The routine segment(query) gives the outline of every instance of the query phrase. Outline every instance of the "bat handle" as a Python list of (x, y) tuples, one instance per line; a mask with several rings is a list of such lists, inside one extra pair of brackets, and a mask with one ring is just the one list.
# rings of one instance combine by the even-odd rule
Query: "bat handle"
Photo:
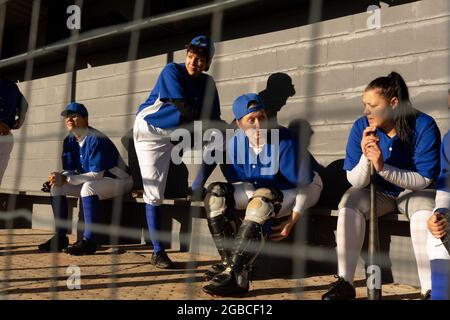
[(370, 211), (369, 232), (368, 251), (369, 255), (368, 264), (375, 273), (374, 277), (370, 277), (370, 279), (374, 280), (375, 284), (368, 285), (367, 291), (369, 300), (381, 300), (381, 269), (377, 262), (377, 256), (379, 252), (379, 242), (378, 219), (377, 213), (376, 190), (376, 178), (377, 174), (373, 163), (371, 163), (370, 172)]

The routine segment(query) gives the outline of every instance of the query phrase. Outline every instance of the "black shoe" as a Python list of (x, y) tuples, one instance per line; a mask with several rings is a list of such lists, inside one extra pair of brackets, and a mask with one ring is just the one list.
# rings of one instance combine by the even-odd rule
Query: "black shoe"
[(83, 239), (76, 242), (72, 245), (67, 247), (65, 251), (67, 254), (74, 255), (91, 255), (95, 253), (97, 249), (97, 244), (93, 242), (86, 240)]
[(424, 294), (421, 294), (420, 299), (421, 300), (431, 300), (431, 290), (427, 290)]
[(348, 282), (344, 280), (344, 278), (337, 276), (334, 277), (338, 279), (338, 280), (331, 285), (331, 287), (328, 292), (327, 292), (322, 296), (322, 300), (348, 300), (353, 299), (356, 297), (356, 293), (354, 287)]
[(170, 259), (167, 254), (164, 250), (162, 250), (155, 253), (157, 254), (153, 253), (151, 259), (151, 264), (161, 269), (175, 269), (175, 265), (174, 264)]
[(68, 246), (69, 242), (68, 238), (69, 237), (65, 236), (54, 235), (52, 238), (45, 242), (39, 245), (38, 246), (39, 251), (46, 252), (60, 252)]
[(207, 285), (203, 287), (203, 291), (208, 294), (218, 296), (230, 296), (242, 294), (249, 292), (249, 281), (250, 283), (249, 275), (250, 275), (248, 271), (244, 271), (242, 274), (238, 275), (228, 267), (225, 271), (215, 276)]
[(227, 265), (225, 263), (221, 262), (211, 266), (205, 273), (203, 277), (204, 277), (204, 281), (209, 281), (217, 275), (225, 271)]
[(206, 195), (206, 190), (203, 186), (201, 189), (192, 190), (192, 186), (188, 188), (187, 200), (190, 201), (203, 201)]

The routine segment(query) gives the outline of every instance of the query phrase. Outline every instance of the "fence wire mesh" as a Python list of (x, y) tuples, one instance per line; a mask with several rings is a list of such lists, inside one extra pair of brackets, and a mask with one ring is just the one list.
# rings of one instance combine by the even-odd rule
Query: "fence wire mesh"
[[(141, 260), (137, 262), (124, 262), (120, 255), (130, 247), (121, 243), (121, 239), (130, 239), (144, 248), (150, 248), (146, 223), (138, 227), (129, 227), (123, 223), (129, 215), (144, 215), (144, 203), (138, 191), (138, 196), (133, 198), (128, 195), (113, 198), (110, 213), (110, 224), (98, 223), (89, 224), (92, 232), (106, 236), (110, 242), (105, 246), (111, 250), (96, 253), (101, 261), (97, 266), (103, 273), (96, 275), (94, 271), (85, 277), (90, 280), (87, 286), (93, 290), (97, 290), (98, 298), (115, 300), (127, 298), (148, 299), (144, 292), (137, 296), (125, 295), (120, 289), (127, 288), (123, 278), (130, 280), (130, 286), (147, 286), (173, 283), (172, 291), (182, 290), (184, 299), (209, 299), (207, 295), (199, 296), (202, 267), (207, 267), (197, 260), (200, 252), (195, 252), (207, 242), (213, 243), (211, 238), (200, 231), (202, 225), (199, 220), (205, 221), (204, 206), (201, 201), (193, 202), (177, 199), (165, 199), (163, 210), (173, 210), (181, 212), (188, 226), (175, 228), (177, 221), (170, 221), (171, 227), (158, 233), (158, 239), (165, 243), (171, 243), (176, 237), (181, 252), (186, 248), (183, 258), (186, 261), (179, 270), (167, 272), (144, 271), (136, 273), (136, 269), (145, 270)], [(29, 293), (39, 298), (62, 299), (70, 297), (66, 295), (68, 289), (63, 286), (67, 279), (67, 287), (76, 287), (77, 279), (73, 273), (64, 273), (67, 268), (88, 268), (81, 258), (73, 261), (60, 253), (50, 254), (46, 260), (50, 274), (46, 278), (43, 269), (47, 269), (38, 258), (39, 252), (28, 251), (26, 266), (19, 266), (24, 260), (13, 261), (20, 253), (15, 250), (25, 243), (25, 247), (31, 247), (30, 241), (25, 241), (26, 233), (21, 234), (14, 226), (16, 221), (25, 221), (30, 225), (45, 226), (47, 231), (52, 227), (67, 227), (67, 221), (39, 214), (33, 205), (26, 211), (17, 203), (28, 195), (30, 203), (41, 196), (47, 199), (34, 202), (44, 201), (49, 207), (49, 197), (38, 190), (23, 190), (24, 169), (28, 171), (34, 169), (22, 167), (31, 147), (35, 150), (37, 144), (55, 140), (59, 145), (55, 155), (62, 154), (62, 138), (68, 133), (62, 121), (57, 124), (59, 132), (55, 138), (55, 130), (46, 130), (39, 132), (32, 126), (24, 125), (15, 139), (14, 156), (17, 162), (11, 171), (13, 178), (7, 189), (1, 189), (4, 210), (0, 216), (4, 230), (1, 231), (0, 266), (2, 273), (0, 299), (20, 298), (20, 293)], [(258, 4), (259, 0), (233, 0), (213, 1), (209, 3), (151, 17), (143, 17), (145, 0), (135, 0), (132, 20), (122, 24), (99, 28), (80, 33), (78, 29), (71, 30), (70, 37), (53, 44), (37, 47), (37, 38), (39, 34), (39, 21), (42, 5), (41, 0), (33, 0), (27, 49), (25, 53), (0, 60), (0, 69), (26, 63), (21, 90), (26, 99), (31, 97), (36, 82), (33, 76), (35, 59), (48, 56), (63, 49), (67, 50), (63, 85), (55, 90), (64, 90), (63, 99), (66, 103), (79, 100), (77, 92), (77, 76), (78, 47), (82, 44), (125, 34), (129, 35), (129, 44), (127, 52), (124, 74), (133, 75), (139, 66), (139, 49), (142, 31), (174, 22), (203, 17), (210, 17), (209, 35), (217, 44), (221, 44), (217, 54), (222, 58), (221, 64), (214, 64), (210, 73), (213, 78), (227, 72), (227, 63), (234, 64), (238, 58), (222, 56), (220, 50), (224, 50), (223, 30), (225, 21), (224, 15), (227, 10)], [(312, 296), (307, 292), (311, 286), (309, 278), (322, 273), (321, 265), (336, 268), (336, 257), (334, 229), (328, 230), (328, 236), (333, 237), (321, 243), (311, 244), (311, 238), (323, 240), (318, 223), (331, 224), (336, 223), (336, 214), (331, 215), (336, 208), (318, 208), (310, 210), (306, 210), (295, 226), (290, 241), (275, 242), (266, 241), (260, 258), (266, 263), (266, 270), (275, 269), (288, 260), (292, 263), (290, 274), (285, 274), (280, 278), (294, 281), (287, 286), (280, 280), (263, 284), (273, 288), (274, 295), (268, 294), (262, 296), (281, 298), (284, 291), (292, 293), (288, 298), (297, 299), (320, 298), (320, 295)], [(297, 85), (298, 95), (292, 104), (303, 103), (307, 105), (300, 116), (307, 121), (321, 117), (320, 99), (325, 99), (332, 93), (326, 93), (313, 100), (324, 87), (323, 83), (328, 81), (341, 82), (347, 76), (345, 63), (336, 63), (330, 66), (342, 74), (326, 80), (319, 71), (328, 65), (317, 63), (322, 54), (321, 44), (324, 40), (328, 49), (328, 57), (332, 53), (331, 46), (339, 46), (340, 36), (332, 36), (334, 30), (328, 30), (331, 36), (324, 36), (323, 26), (320, 22), (325, 20), (323, 13), (324, 1), (309, 1), (307, 25), (308, 39), (298, 51), (304, 66), (290, 62), (292, 67), (284, 68), (293, 76), (301, 77), (301, 89)], [(400, 279), (410, 279), (409, 283), (417, 281), (417, 268), (409, 246), (405, 246), (405, 251), (396, 252), (403, 244), (409, 241), (409, 227), (404, 225), (408, 220), (396, 217), (381, 220), (380, 227), (384, 233), (394, 232), (395, 236), (384, 238), (389, 247), (375, 257), (381, 269), (401, 274)], [(109, 125), (101, 119), (109, 117), (104, 105), (105, 114), (95, 113), (94, 122), (102, 127), (112, 137), (123, 137), (133, 128), (134, 116), (137, 109), (137, 101), (143, 102), (154, 84), (147, 81), (146, 89), (142, 89), (139, 78), (134, 76), (120, 78), (127, 83), (124, 87), (126, 99), (122, 100), (122, 112), (114, 117), (118, 120)], [(337, 124), (330, 124), (332, 128), (344, 127), (349, 129), (349, 119), (355, 119), (353, 108), (344, 116), (330, 109), (329, 114), (342, 121)], [(279, 56), (296, 46), (301, 38), (299, 27), (293, 41), (288, 41), (272, 49)], [(70, 222), (71, 240), (84, 231), (83, 217), (73, 217)], [(3, 42), (7, 6), (14, 0), (0, 2), (0, 44)], [(362, 83), (356, 81), (352, 91), (340, 93), (353, 103), (360, 95)], [(249, 87), (253, 92), (260, 88), (262, 78), (267, 78), (269, 72), (262, 74), (252, 69), (256, 79)], [(431, 110), (439, 119), (442, 128), (448, 127), (448, 114)], [(436, 91), (449, 85), (448, 71), (432, 89)], [(321, 149), (328, 159), (332, 157), (343, 157), (344, 149), (336, 153), (335, 148), (327, 150)], [(448, 28), (449, 12), (447, 11), (433, 21), (439, 24), (442, 20)], [(322, 135), (327, 126), (326, 122), (315, 121), (315, 126)], [(308, 145), (311, 138), (305, 131), (300, 137), (301, 145)], [(37, 283), (42, 279), (49, 282), (28, 290), (21, 288), (33, 283)], [(205, 97), (205, 105), (211, 101), (214, 94), (213, 88), (208, 88)], [(61, 104), (49, 104), (52, 113), (59, 115)], [(420, 85), (411, 83), (415, 96), (420, 96)], [(215, 249), (208, 249), (212, 260), (219, 260)], [(225, 247), (233, 248), (235, 240), (225, 240)], [(292, 31), (284, 30), (271, 37), (282, 37)], [(174, 52), (168, 52), (166, 62), (171, 62), (174, 58)], [(83, 10), (83, 0), (76, 0), (75, 5)], [(361, 65), (371, 63), (371, 57), (361, 60)], [(448, 47), (435, 54), (445, 53), (448, 64)], [(359, 296), (364, 294), (366, 284), (364, 279)], [(80, 277), (82, 291), (85, 275), (81, 272)], [(47, 178), (47, 172), (39, 172), (43, 181)], [(91, 68), (91, 75), (95, 79), (97, 68)], [(307, 159), (305, 148), (299, 159)], [(35, 106), (31, 102), (28, 113), (32, 113)], [(291, 111), (284, 119), (297, 116)], [(327, 215), (315, 214), (319, 210), (326, 211)], [(255, 299), (261, 298), (256, 293), (248, 297)], [(271, 278), (269, 273), (262, 277), (263, 281)], [(383, 282), (394, 281), (382, 275)], [(246, 81), (251, 81), (253, 74), (247, 74)], [(242, 56), (248, 48), (241, 48), (239, 52)], [(161, 292), (161, 296), (171, 298), (170, 294)], [(390, 241), (396, 242), (389, 253)], [(395, 256), (396, 263), (394, 267), (390, 256)], [(424, 17), (419, 23), (425, 24), (429, 23)], [(85, 100), (88, 110), (91, 97)], [(327, 133), (332, 142), (332, 129)], [(409, 292), (413, 298), (418, 290)], [(257, 49), (248, 55), (258, 55)], [(315, 145), (316, 150), (320, 150), (320, 142)], [(33, 239), (42, 238), (37, 232)], [(186, 160), (193, 155), (184, 155), (183, 159)], [(357, 25), (359, 19), (355, 18), (352, 22)], [(184, 282), (183, 288), (174, 288)], [(407, 59), (420, 59), (413, 55)], [(130, 263), (130, 270), (126, 269), (126, 263)], [(381, 66), (382, 57), (376, 62)], [(361, 255), (368, 255), (365, 248)], [(33, 266), (33, 259), (36, 259), (37, 266)], [(394, 57), (399, 64), (402, 59)], [(137, 204), (131, 209), (130, 203)], [(0, 45), (0, 53), (5, 49)], [(230, 103), (225, 107), (230, 111)], [(359, 37), (358, 33), (354, 31), (354, 36)], [(132, 279), (141, 279), (147, 277), (145, 281)], [(265, 51), (262, 44), (259, 49)], [(156, 71), (148, 69), (150, 74)], [(331, 191), (335, 186), (328, 186)], [(77, 215), (75, 208), (72, 215)], [(96, 260), (89, 259), (89, 264)], [(364, 80), (371, 81), (370, 76)], [(41, 295), (50, 292), (49, 296)], [(240, 88), (233, 90), (241, 92)], [(279, 110), (280, 116), (284, 110)], [(33, 231), (27, 235), (33, 236)], [(5, 139), (2, 135), (0, 142)], [(26, 274), (25, 269), (31, 270)], [(395, 64), (388, 67), (395, 68)], [(219, 96), (223, 93), (219, 89)], [(310, 165), (306, 160), (306, 167)], [(247, 70), (256, 67), (250, 66)], [(258, 65), (262, 70), (264, 66)]]

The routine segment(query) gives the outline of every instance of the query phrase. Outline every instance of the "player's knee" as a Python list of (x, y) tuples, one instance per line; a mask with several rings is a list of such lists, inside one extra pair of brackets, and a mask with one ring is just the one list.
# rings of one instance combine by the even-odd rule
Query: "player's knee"
[(270, 218), (276, 216), (280, 210), (283, 199), (283, 195), (281, 191), (274, 188), (260, 188), (255, 191), (247, 206), (245, 217), (246, 220), (250, 220), (262, 225)]
[(206, 213), (208, 218), (213, 218), (222, 214), (224, 214), (226, 208), (232, 205), (232, 199), (234, 199), (233, 192), (234, 194), (234, 188), (232, 184), (221, 182), (214, 182), (208, 186), (205, 197), (204, 201)]
[(369, 194), (366, 189), (360, 189), (352, 187), (345, 192), (341, 199), (339, 203), (338, 208), (340, 210), (344, 208), (349, 208), (363, 212), (365, 212), (366, 207), (371, 204), (368, 198)]
[(81, 189), (80, 195), (82, 196), (80, 197), (85, 197), (90, 196), (97, 195), (96, 188), (95, 189), (95, 184), (92, 182), (87, 182), (85, 183), (84, 183)]
[(409, 192), (400, 194), (396, 201), (399, 212), (403, 214), (407, 214), (410, 219), (414, 216), (416, 212), (429, 211), (433, 211), (435, 206), (435, 190), (425, 190)]

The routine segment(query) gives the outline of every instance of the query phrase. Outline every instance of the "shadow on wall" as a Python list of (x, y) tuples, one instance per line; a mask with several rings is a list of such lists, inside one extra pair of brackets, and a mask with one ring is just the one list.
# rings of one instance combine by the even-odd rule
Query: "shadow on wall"
[(296, 92), (290, 76), (284, 73), (275, 73), (270, 75), (267, 81), (266, 88), (258, 93), (268, 108), (266, 110), (268, 114), (269, 119), (276, 120), (277, 114), (282, 108), (286, 103), (288, 98), (294, 96)]

